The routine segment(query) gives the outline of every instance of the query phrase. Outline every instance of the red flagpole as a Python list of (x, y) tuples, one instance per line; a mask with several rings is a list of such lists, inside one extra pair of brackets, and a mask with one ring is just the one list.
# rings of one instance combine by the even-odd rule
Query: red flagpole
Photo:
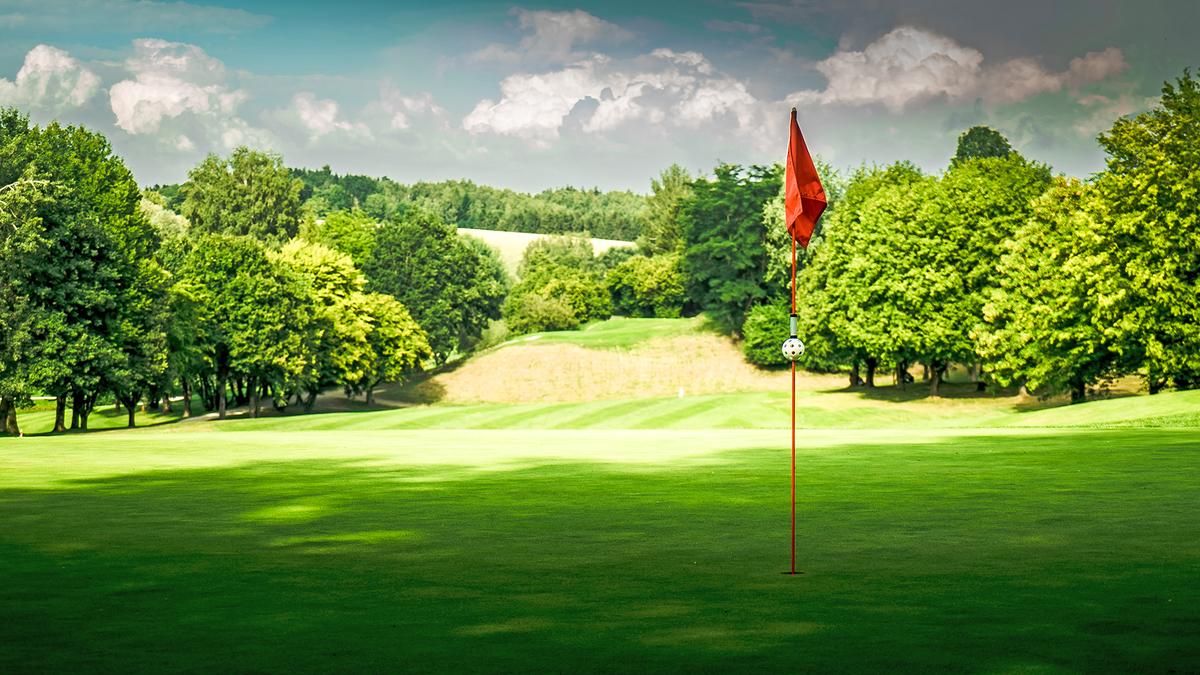
[[(796, 409), (796, 370), (795, 361), (791, 360), (791, 367), (791, 555), (790, 574), (796, 574), (796, 425), (795, 413)], [(791, 286), (792, 302), (792, 316), (796, 315), (796, 240), (793, 234), (792, 243), (792, 282)]]

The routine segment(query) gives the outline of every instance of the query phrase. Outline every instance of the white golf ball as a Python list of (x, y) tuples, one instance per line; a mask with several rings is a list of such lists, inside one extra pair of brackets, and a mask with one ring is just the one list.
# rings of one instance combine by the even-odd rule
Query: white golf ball
[(805, 352), (805, 346), (797, 337), (790, 337), (782, 343), (782, 352), (785, 357), (792, 361), (796, 360)]

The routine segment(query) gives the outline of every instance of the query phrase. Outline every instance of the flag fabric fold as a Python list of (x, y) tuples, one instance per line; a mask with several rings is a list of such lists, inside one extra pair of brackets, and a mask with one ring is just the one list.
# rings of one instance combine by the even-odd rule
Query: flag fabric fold
[(789, 145), (788, 149), (785, 178), (785, 221), (788, 231), (800, 246), (806, 248), (816, 227), (819, 218), (827, 206), (827, 199), (813, 160), (807, 148), (797, 122), (796, 110), (794, 107), (791, 112)]

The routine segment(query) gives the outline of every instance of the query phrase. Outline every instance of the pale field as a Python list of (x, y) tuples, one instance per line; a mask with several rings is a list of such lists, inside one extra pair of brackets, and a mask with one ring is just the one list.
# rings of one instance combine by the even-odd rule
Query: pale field
[[(459, 233), (475, 237), (482, 240), (499, 252), (502, 260), (510, 273), (515, 273), (518, 265), (527, 246), (532, 242), (552, 235), (517, 232), (485, 230), (468, 228), (458, 228)], [(592, 238), (593, 251), (597, 256), (613, 248), (626, 247), (634, 247), (634, 242), (607, 239)]]

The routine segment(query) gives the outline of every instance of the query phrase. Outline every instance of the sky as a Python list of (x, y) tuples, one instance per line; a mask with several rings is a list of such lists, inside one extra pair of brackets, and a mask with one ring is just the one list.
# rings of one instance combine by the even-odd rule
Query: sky
[(1119, 117), (1153, 108), (1163, 83), (1200, 66), (1200, 3), (1193, 0), (1009, 0), (1001, 3), (952, 0), (790, 0), (527, 3), (499, 2), (156, 2), (149, 0), (0, 0), (0, 106), (17, 106), (38, 122), (81, 124), (104, 133), (143, 185), (179, 182), (207, 153), (226, 155), (240, 144), (280, 152), (287, 164), (394, 178), (402, 182), (459, 178), (527, 191), (567, 185), (648, 192), (651, 179), (673, 162), (701, 175), (721, 161), (746, 164), (782, 161), (789, 109), (794, 105), (811, 151), (840, 169), (905, 159), (932, 173), (945, 169), (959, 133), (976, 123), (996, 127), (1024, 154), (1068, 175), (1086, 177), (1105, 166), (1096, 137)]

